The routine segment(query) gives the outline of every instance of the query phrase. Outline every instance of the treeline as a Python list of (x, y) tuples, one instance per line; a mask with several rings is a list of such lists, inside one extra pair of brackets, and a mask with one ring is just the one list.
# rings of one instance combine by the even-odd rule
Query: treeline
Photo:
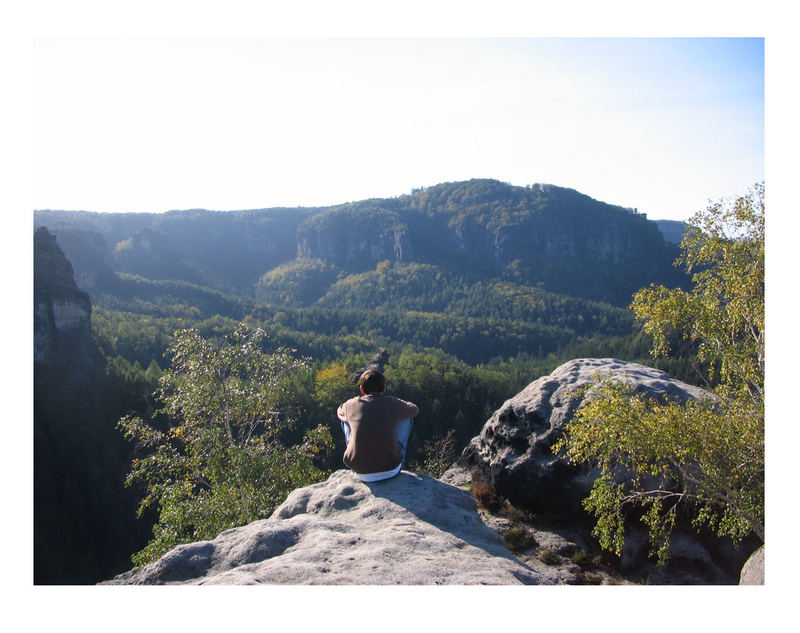
[(482, 280), (447, 273), (431, 265), (380, 263), (372, 272), (341, 276), (321, 297), (313, 299), (307, 290), (320, 275), (330, 278), (333, 272), (324, 265), (307, 262), (282, 269), (278, 274), (270, 273), (272, 292), (263, 288), (260, 298), (264, 303), (181, 281), (154, 281), (122, 274), (116, 294), (102, 294), (96, 298), (95, 325), (104, 336), (106, 355), (121, 355), (146, 367), (154, 358), (163, 368), (168, 336), (175, 330), (192, 325), (208, 336), (215, 336), (214, 331), (245, 319), (264, 328), (272, 337), (319, 360), (333, 360), (345, 354), (371, 351), (378, 347), (406, 346), (439, 349), (474, 366), (496, 357), (511, 357), (523, 350), (541, 357), (551, 354), (573, 342), (592, 336), (626, 336), (634, 331), (631, 312), (600, 302), (559, 295), (510, 281)]
[(428, 264), (382, 261), (372, 270), (362, 273), (346, 275), (321, 261), (299, 260), (278, 268), (263, 276), (256, 288), (256, 297), (263, 302), (298, 307), (316, 306), (336, 310), (340, 308), (389, 311), (398, 310), (445, 313), (478, 318), (492, 318), (554, 325), (575, 331), (577, 335), (596, 334), (610, 335), (630, 332), (633, 317), (629, 311), (606, 303), (552, 293), (530, 285), (514, 282), (510, 273), (505, 279), (476, 274), (459, 274)]
[[(560, 337), (542, 335), (540, 346), (525, 347), (509, 337), (507, 351), (500, 345), (508, 334), (498, 331), (471, 333), (469, 329), (458, 329), (471, 321), (466, 318), (438, 316), (454, 324), (453, 339), (483, 359), (471, 363), (444, 350), (441, 326), (425, 335), (425, 323), (436, 324), (437, 315), (386, 313), (373, 317), (381, 324), (382, 332), (360, 311), (345, 311), (335, 315), (329, 311), (304, 309), (286, 312), (263, 308), (272, 319), (263, 321), (249, 314), (245, 321), (248, 325), (264, 329), (271, 348), (290, 348), (311, 361), (312, 372), (295, 385), (304, 430), (328, 422), (336, 432), (335, 409), (339, 401), (358, 394), (355, 382), (348, 377), (382, 346), (390, 353), (386, 370), (391, 388), (404, 398), (415, 399), (429, 421), (419, 429), (417, 449), (427, 442), (441, 440), (450, 430), (459, 452), (499, 405), (532, 381), (570, 359), (580, 357), (613, 357), (659, 367), (677, 378), (696, 384), (698, 363), (690, 347), (675, 340), (676, 352), (671, 358), (652, 359), (649, 353), (653, 341), (646, 335), (632, 332), (626, 336), (577, 338), (563, 331)], [(163, 318), (131, 313), (119, 313), (97, 308), (92, 322), (100, 345), (110, 364), (127, 373), (132, 383), (150, 384), (167, 365), (164, 353), (177, 329), (196, 329), (200, 335), (218, 345), (240, 322), (217, 315), (207, 319)], [(321, 395), (331, 386), (324, 381), (338, 385), (334, 398)], [(434, 345), (416, 344), (427, 335)], [(290, 312), (295, 318), (294, 328), (286, 324)]]

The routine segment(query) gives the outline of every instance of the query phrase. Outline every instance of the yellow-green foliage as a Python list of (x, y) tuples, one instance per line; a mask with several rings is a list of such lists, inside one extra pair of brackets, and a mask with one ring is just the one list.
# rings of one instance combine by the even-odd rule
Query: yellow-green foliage
[(322, 368), (316, 372), (314, 380), (314, 399), (321, 408), (335, 411), (340, 404), (358, 394), (358, 387), (350, 378), (346, 366), (341, 363), (332, 363)]
[(698, 357), (719, 367), (722, 396), (738, 398), (749, 398), (757, 404), (763, 402), (764, 360), (764, 318), (765, 276), (764, 270), (765, 222), (764, 186), (757, 184), (749, 194), (729, 203), (721, 202), (694, 216), (690, 222), (692, 227), (681, 244), (682, 254), (678, 261), (693, 275), (694, 288), (691, 292), (654, 286), (637, 293), (631, 306), (647, 332), (654, 337), (654, 355), (669, 354), (669, 336), (675, 332), (698, 344)]
[[(711, 399), (686, 403), (648, 401), (623, 382), (605, 381), (593, 388), (560, 441), (552, 449), (572, 462), (597, 464), (601, 473), (584, 505), (597, 517), (595, 532), (602, 547), (620, 554), (624, 541), (624, 519), (633, 505), (641, 509), (643, 522), (648, 526), (654, 553), (662, 564), (668, 560), (670, 535), (680, 508), (689, 505), (695, 513), (694, 525), (707, 524), (719, 533), (740, 540), (752, 532), (764, 539), (764, 409), (763, 388), (764, 366), (764, 186), (756, 186), (748, 196), (712, 206), (692, 219), (693, 227), (682, 244), (683, 256), (679, 259), (694, 276), (693, 292), (654, 287), (638, 292), (632, 306), (647, 332), (654, 336), (654, 354), (668, 354), (668, 340), (675, 332), (698, 344), (700, 358), (719, 368), (719, 386)], [(630, 476), (622, 482), (618, 474), (626, 471)]]
[[(763, 448), (764, 434), (763, 419), (749, 408), (741, 409), (734, 403), (726, 405), (714, 401), (664, 404), (647, 400), (623, 383), (605, 382), (595, 388), (562, 438), (553, 448), (574, 463), (590, 462), (599, 466), (602, 473), (584, 504), (597, 518), (595, 533), (602, 547), (620, 554), (624, 541), (624, 518), (628, 507), (638, 504), (644, 511), (643, 520), (649, 527), (654, 550), (662, 564), (668, 557), (670, 532), (681, 504), (690, 502), (698, 511), (696, 524), (708, 523), (721, 535), (725, 534), (739, 540), (752, 531), (763, 538), (764, 453)], [(620, 468), (629, 472), (631, 478), (623, 484), (614, 479)]]

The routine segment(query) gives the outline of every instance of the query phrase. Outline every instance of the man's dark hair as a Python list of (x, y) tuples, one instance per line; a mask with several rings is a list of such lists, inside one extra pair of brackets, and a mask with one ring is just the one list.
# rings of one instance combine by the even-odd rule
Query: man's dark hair
[(376, 369), (367, 369), (361, 376), (359, 380), (359, 385), (362, 389), (365, 395), (377, 392), (383, 392), (386, 387), (386, 380), (382, 373)]

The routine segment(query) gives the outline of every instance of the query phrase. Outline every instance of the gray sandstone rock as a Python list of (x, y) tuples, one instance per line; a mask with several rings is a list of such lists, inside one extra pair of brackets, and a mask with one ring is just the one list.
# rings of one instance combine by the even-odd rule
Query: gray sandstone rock
[(638, 364), (612, 359), (586, 359), (570, 360), (547, 376), (539, 378), (501, 406), (486, 423), (478, 436), (474, 437), (454, 465), (443, 474), (442, 481), (458, 485), (466, 484), (474, 467), (482, 470), (498, 493), (511, 501), (534, 509), (558, 512), (574, 512), (580, 510), (580, 502), (590, 490), (596, 474), (589, 470), (568, 465), (551, 451), (551, 447), (559, 439), (588, 392), (581, 392), (581, 388), (589, 388), (602, 378), (611, 376), (631, 383), (637, 391), (656, 398), (684, 402), (691, 398), (712, 397), (709, 393), (697, 387), (673, 379), (662, 371)]
[(739, 585), (764, 585), (765, 576), (764, 573), (764, 547), (762, 546), (752, 554), (743, 567), (740, 576)]
[(346, 469), (334, 472), (327, 481), (293, 491), (269, 518), (223, 532), (213, 540), (178, 546), (153, 563), (115, 578), (103, 584), (362, 584), (367, 585), (504, 584), (555, 584), (558, 579), (532, 569), (516, 560), (500, 537), (480, 520), (474, 498), (466, 491), (421, 474), (405, 471), (391, 480), (365, 484)]
[(380, 348), (378, 352), (369, 359), (364, 366), (356, 370), (350, 374), (350, 380), (357, 383), (363, 373), (369, 369), (376, 369), (383, 373), (385, 364), (388, 362), (389, 354), (384, 348)]

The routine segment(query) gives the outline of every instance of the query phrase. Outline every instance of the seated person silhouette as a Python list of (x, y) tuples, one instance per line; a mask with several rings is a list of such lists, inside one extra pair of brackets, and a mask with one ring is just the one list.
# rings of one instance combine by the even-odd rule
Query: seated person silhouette
[(363, 482), (374, 482), (393, 477), (401, 471), (414, 418), (420, 411), (415, 404), (385, 394), (386, 382), (382, 373), (375, 369), (369, 369), (360, 376), (359, 385), (362, 395), (346, 401), (338, 407), (337, 414), (342, 426), (347, 446), (342, 460)]

